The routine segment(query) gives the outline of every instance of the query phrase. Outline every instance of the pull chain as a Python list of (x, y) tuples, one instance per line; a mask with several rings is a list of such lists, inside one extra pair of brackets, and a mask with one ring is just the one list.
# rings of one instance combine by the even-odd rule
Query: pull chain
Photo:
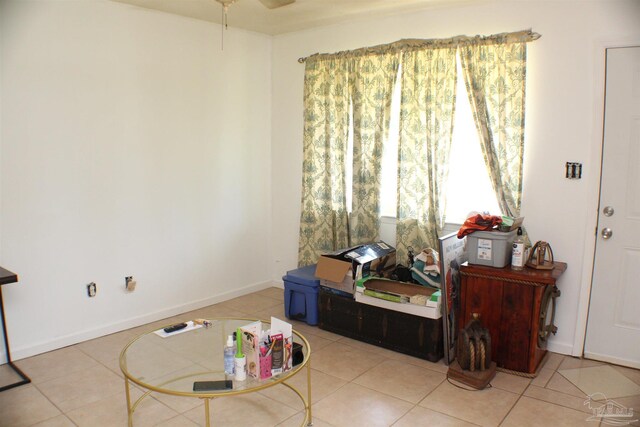
[(221, 28), (221, 50), (224, 51), (224, 33), (226, 26), (226, 12), (227, 6), (223, 5), (221, 12), (222, 14), (221, 19), (222, 23)]
[(222, 5), (221, 16), (221, 50), (224, 51), (224, 34), (228, 27), (228, 11), (229, 5), (233, 4), (237, 0), (216, 0)]

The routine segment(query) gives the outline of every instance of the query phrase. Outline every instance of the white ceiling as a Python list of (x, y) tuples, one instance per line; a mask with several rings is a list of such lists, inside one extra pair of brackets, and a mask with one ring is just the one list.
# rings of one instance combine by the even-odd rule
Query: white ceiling
[[(446, 6), (482, 1), (483, 0), (297, 0), (292, 4), (274, 9), (268, 9), (257, 0), (238, 0), (228, 8), (228, 26), (274, 35), (343, 22), (349, 20), (408, 12), (431, 7)], [(222, 6), (214, 0), (111, 0), (118, 2), (217, 23), (221, 23)]]

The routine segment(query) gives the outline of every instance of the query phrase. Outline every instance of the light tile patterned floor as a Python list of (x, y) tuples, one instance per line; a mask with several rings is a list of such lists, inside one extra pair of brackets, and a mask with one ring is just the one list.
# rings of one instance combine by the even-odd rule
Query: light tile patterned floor
[[(307, 337), (312, 347), (312, 381), (314, 426), (387, 426), (402, 427), (425, 426), (599, 426), (599, 421), (587, 421), (592, 412), (584, 403), (586, 395), (557, 371), (604, 365), (598, 362), (582, 360), (551, 353), (538, 377), (532, 380), (499, 372), (489, 389), (481, 391), (468, 391), (455, 387), (446, 380), (447, 367), (442, 362), (432, 363), (359, 342), (295, 321), (293, 326)], [(119, 351), (135, 336), (154, 327), (195, 318), (234, 316), (268, 318), (272, 315), (283, 317), (282, 289), (269, 288), (262, 291), (161, 321), (22, 360), (16, 363), (34, 380), (31, 384), (0, 393), (0, 427), (39, 426), (67, 426), (110, 427), (127, 425), (124, 384), (118, 363)], [(291, 391), (281, 385), (250, 395), (212, 401), (212, 426), (299, 426), (303, 418), (301, 403)], [(135, 411), (134, 426), (184, 427), (204, 425), (202, 402), (194, 399), (152, 394)], [(616, 402), (628, 408), (640, 408), (640, 395), (617, 398)], [(640, 371), (613, 366), (618, 372), (640, 386)], [(301, 375), (293, 379), (293, 385), (306, 392), (305, 378)], [(142, 391), (135, 389), (133, 394), (138, 397)]]

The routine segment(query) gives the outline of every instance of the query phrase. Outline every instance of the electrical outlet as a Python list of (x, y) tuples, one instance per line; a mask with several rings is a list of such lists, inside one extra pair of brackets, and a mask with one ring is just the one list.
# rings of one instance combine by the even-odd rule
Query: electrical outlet
[(96, 283), (92, 282), (88, 284), (87, 285), (87, 293), (89, 297), (95, 297), (97, 292), (97, 287)]
[(133, 278), (133, 276), (126, 276), (125, 279), (125, 287), (127, 291), (132, 292), (134, 291), (137, 283)]

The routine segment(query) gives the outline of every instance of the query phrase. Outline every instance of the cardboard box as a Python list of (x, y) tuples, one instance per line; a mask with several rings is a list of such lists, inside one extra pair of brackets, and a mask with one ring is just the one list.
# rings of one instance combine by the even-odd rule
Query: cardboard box
[[(438, 319), (442, 316), (440, 302), (440, 298), (436, 298), (436, 301), (432, 301), (433, 294), (439, 292), (439, 290), (418, 285), (390, 280), (378, 279), (370, 279), (358, 282), (357, 290), (355, 296), (356, 301), (361, 303), (415, 315), (432, 319)], [(426, 297), (426, 305), (419, 305), (408, 302), (394, 302), (389, 300), (371, 296), (365, 294), (365, 289), (381, 293), (386, 293), (390, 295), (398, 295), (404, 297), (402, 300), (410, 300), (411, 296), (422, 295)]]
[(262, 322), (256, 321), (240, 328), (242, 333), (242, 351), (246, 358), (246, 365), (247, 375), (258, 379), (260, 375), (260, 362), (259, 358), (260, 354), (260, 341), (262, 330)]
[(355, 291), (355, 281), (371, 276), (382, 277), (388, 277), (395, 267), (396, 263), (396, 252), (394, 248), (381, 241), (376, 243), (344, 249), (333, 253), (323, 255), (319, 258), (316, 268), (315, 276), (320, 279), (320, 285), (325, 287), (335, 289), (353, 295)]
[(274, 345), (269, 349), (264, 344), (267, 339), (267, 331), (263, 329), (263, 325), (261, 321), (256, 321), (240, 328), (242, 335), (242, 350), (246, 358), (247, 375), (256, 378), (264, 379), (274, 376), (292, 369), (292, 325), (274, 317), (271, 317), (270, 329), (271, 333), (269, 337), (273, 342)]

